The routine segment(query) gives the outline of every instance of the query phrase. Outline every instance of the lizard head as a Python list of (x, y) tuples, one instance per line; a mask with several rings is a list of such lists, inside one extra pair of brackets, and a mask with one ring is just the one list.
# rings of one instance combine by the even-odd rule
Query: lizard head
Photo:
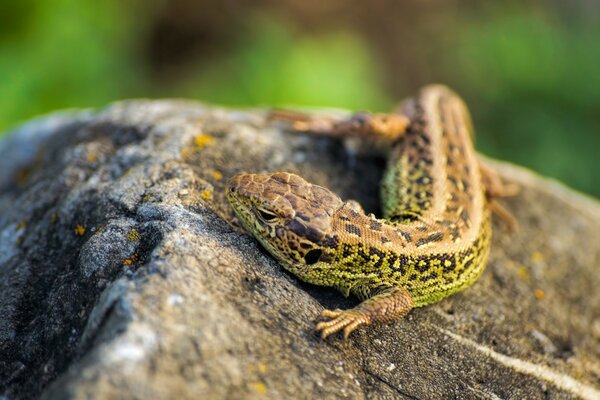
[(299, 176), (289, 173), (280, 172), (269, 174), (242, 174), (234, 176), (228, 183), (227, 197), (244, 228), (255, 236), (263, 246), (289, 270), (305, 280), (309, 280), (311, 269), (318, 268), (319, 260), (323, 253), (321, 244), (331, 230), (332, 216), (343, 204), (339, 197), (325, 188), (309, 183)]

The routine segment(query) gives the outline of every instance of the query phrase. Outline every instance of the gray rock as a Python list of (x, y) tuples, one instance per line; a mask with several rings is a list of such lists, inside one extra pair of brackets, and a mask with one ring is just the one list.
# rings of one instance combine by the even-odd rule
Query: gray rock
[(227, 178), (241, 171), (290, 171), (361, 202), (368, 211), (378, 212), (377, 185), (385, 163), (381, 157), (364, 154), (350, 154), (337, 142), (286, 133), (266, 124), (262, 111), (235, 111), (176, 101), (135, 101), (116, 104), (103, 111), (60, 114), (30, 122), (0, 141), (0, 399), (166, 398), (245, 399), (319, 398), (386, 399), (600, 399), (600, 204), (517, 166), (493, 163), (505, 178), (523, 186), (520, 196), (504, 202), (520, 221), (520, 230), (513, 234), (496, 222), (492, 255), (486, 272), (473, 287), (438, 304), (411, 312), (403, 322), (356, 331), (347, 342), (334, 337), (323, 342), (314, 332), (315, 321), (322, 308), (349, 307), (357, 303), (332, 290), (304, 284), (286, 272), (252, 238), (239, 229), (222, 192)]

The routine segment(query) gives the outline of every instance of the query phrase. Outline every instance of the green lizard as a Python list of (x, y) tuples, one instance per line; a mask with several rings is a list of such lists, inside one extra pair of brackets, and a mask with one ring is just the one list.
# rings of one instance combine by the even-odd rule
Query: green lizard
[(387, 170), (382, 185), (384, 220), (367, 215), (355, 201), (343, 202), (337, 195), (294, 174), (282, 172), (267, 174), (240, 174), (228, 181), (227, 196), (242, 225), (288, 270), (306, 282), (334, 287), (346, 296), (353, 294), (363, 302), (348, 310), (324, 310), (320, 316), (326, 320), (316, 324), (323, 338), (342, 330), (345, 339), (358, 326), (396, 321), (412, 309), (434, 303), (473, 284), (484, 270), (490, 249), (492, 208), (510, 222), (510, 217), (492, 198), (511, 194), (515, 191), (502, 184), (494, 173), (480, 163), (474, 150), (469, 112), (461, 98), (445, 86), (433, 85), (423, 88), (417, 96), (408, 100), (397, 114), (357, 114), (346, 120), (290, 116), (295, 131), (334, 136), (356, 135), (393, 143)]

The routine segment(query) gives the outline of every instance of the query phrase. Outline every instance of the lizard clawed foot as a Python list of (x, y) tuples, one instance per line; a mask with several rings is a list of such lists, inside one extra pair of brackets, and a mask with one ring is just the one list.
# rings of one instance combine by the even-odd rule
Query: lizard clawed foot
[(319, 322), (316, 326), (316, 330), (321, 332), (321, 338), (324, 339), (333, 334), (343, 330), (343, 335), (344, 339), (347, 339), (351, 332), (360, 326), (371, 324), (371, 317), (366, 313), (356, 309), (342, 310), (337, 309), (332, 311), (327, 309), (322, 311), (320, 317), (329, 319), (331, 320)]
[[(362, 292), (363, 297), (368, 297), (367, 294), (372, 295), (355, 308), (346, 310), (323, 310), (320, 317), (329, 320), (320, 322), (316, 326), (316, 330), (320, 332), (323, 339), (332, 334), (342, 331), (345, 340), (357, 328), (364, 325), (369, 325), (373, 323), (388, 323), (402, 318), (411, 310), (414, 304), (413, 300), (409, 292), (404, 288), (395, 286), (387, 287), (366, 288), (368, 294)], [(361, 287), (357, 285), (354, 290), (361, 289)]]

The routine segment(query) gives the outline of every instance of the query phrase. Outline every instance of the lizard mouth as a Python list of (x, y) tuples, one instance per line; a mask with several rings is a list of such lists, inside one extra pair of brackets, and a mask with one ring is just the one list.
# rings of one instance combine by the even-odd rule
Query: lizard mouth
[(252, 213), (249, 207), (245, 203), (245, 198), (241, 197), (235, 187), (230, 187), (227, 188), (226, 196), (235, 214), (241, 222), (245, 229), (248, 231), (252, 224)]
[(238, 189), (234, 184), (230, 183), (226, 190), (226, 196), (229, 202), (236, 213), (240, 217), (242, 217), (241, 212), (245, 215), (250, 213), (250, 209), (246, 203), (249, 199), (245, 196), (241, 195)]

